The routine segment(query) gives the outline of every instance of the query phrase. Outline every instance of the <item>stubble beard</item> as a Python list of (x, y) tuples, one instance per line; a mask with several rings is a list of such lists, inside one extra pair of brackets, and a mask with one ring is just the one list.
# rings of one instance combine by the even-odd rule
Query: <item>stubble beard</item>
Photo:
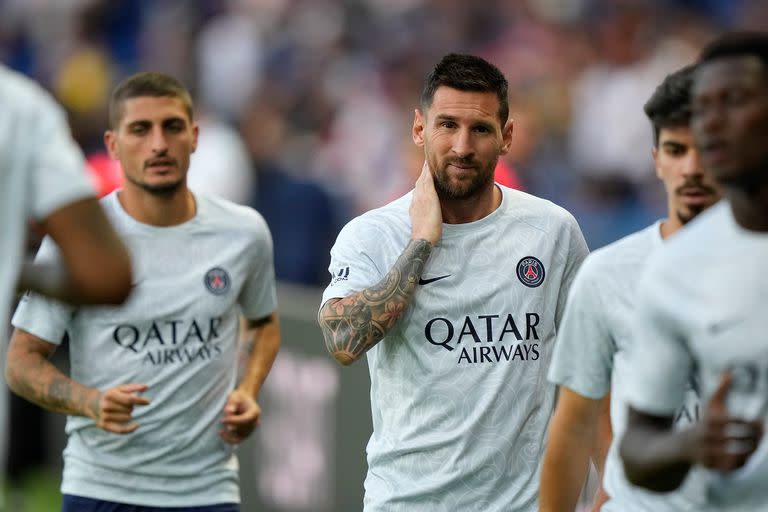
[(679, 209), (677, 210), (676, 214), (678, 218), (682, 225), (686, 225), (686, 224), (694, 219), (708, 207), (708, 205), (697, 206), (689, 207), (687, 211)]
[(182, 178), (173, 182), (154, 185), (132, 178), (126, 174), (126, 179), (150, 194), (159, 197), (167, 197), (171, 196), (181, 189), (184, 183), (184, 179)]
[[(430, 167), (437, 170), (433, 173), (434, 177), (435, 188), (440, 198), (450, 200), (463, 200), (468, 199), (476, 195), (481, 190), (493, 181), (496, 162), (486, 167), (478, 168), (478, 171), (468, 183), (463, 183), (457, 186), (452, 184), (446, 168), (452, 161), (448, 161), (442, 166), (434, 165), (434, 162), (430, 162)], [(473, 162), (474, 166), (478, 163)]]

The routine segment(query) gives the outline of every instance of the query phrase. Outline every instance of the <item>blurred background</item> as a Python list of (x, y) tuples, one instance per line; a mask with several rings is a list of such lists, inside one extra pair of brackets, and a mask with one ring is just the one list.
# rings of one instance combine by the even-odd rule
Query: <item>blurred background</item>
[[(120, 186), (120, 168), (106, 156), (102, 143), (109, 90), (121, 79), (138, 70), (159, 70), (176, 76), (192, 90), (201, 126), (200, 147), (193, 157), (189, 178), (192, 188), (253, 206), (263, 214), (272, 230), (284, 328), (283, 348), (262, 396), (264, 421), (256, 436), (240, 448), (244, 511), (360, 511), (365, 462), (364, 446), (371, 429), (366, 365), (340, 370), (326, 354), (315, 320), (321, 290), (328, 280), (329, 249), (342, 225), (354, 215), (386, 203), (411, 189), (424, 157), (412, 143), (410, 130), (423, 79), (441, 55), (451, 52), (475, 53), (495, 63), (510, 81), (511, 114), (515, 122), (513, 147), (496, 172), (509, 184), (562, 205), (576, 216), (592, 250), (645, 226), (665, 213), (664, 195), (651, 166), (651, 129), (641, 107), (665, 75), (692, 61), (703, 44), (724, 30), (768, 27), (768, 8), (763, 0), (231, 0), (0, 0), (0, 61), (44, 84), (68, 110), (74, 135), (87, 156), (94, 183), (102, 194)], [(64, 420), (10, 397), (5, 389), (0, 392), (1, 509), (17, 512), (58, 510)], [(66, 367), (66, 351), (59, 351), (57, 361)]]

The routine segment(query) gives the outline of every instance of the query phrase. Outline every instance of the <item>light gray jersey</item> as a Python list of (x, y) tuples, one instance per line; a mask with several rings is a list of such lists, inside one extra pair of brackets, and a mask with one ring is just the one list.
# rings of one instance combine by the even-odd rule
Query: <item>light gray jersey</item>
[[(67, 331), (70, 339), (71, 376), (74, 380), (101, 390), (128, 383), (144, 383), (150, 387), (144, 394), (152, 404), (134, 408), (134, 419), (141, 427), (133, 434), (119, 435), (102, 431), (88, 417), (68, 417), (66, 430), (70, 439), (64, 452), (63, 493), (148, 506), (182, 507), (239, 501), (237, 463), (232, 447), (218, 437), (225, 399), (234, 386), (239, 312), (251, 319), (264, 318), (276, 309), (271, 235), (261, 216), (251, 209), (214, 198), (196, 195), (197, 213), (193, 219), (174, 227), (157, 227), (139, 223), (122, 209), (116, 191), (101, 202), (131, 252), (135, 285), (129, 300), (120, 307), (83, 307), (77, 310), (36, 296), (23, 300), (12, 320), (15, 326), (57, 345)], [(52, 244), (45, 242), (40, 257), (51, 257)]]
[[(637, 305), (637, 320), (633, 326), (634, 349), (629, 357), (632, 370), (628, 376), (628, 402), (637, 409), (650, 414), (668, 416), (673, 414), (684, 400), (687, 383), (694, 377), (700, 383), (702, 403), (706, 403), (718, 386), (723, 372), (730, 369), (734, 381), (727, 396), (729, 412), (736, 417), (768, 419), (765, 408), (768, 397), (768, 240), (768, 234), (747, 231), (736, 224), (728, 201), (722, 201), (701, 215), (654, 254), (641, 277)], [(745, 511), (765, 510), (768, 499), (768, 442), (765, 437), (745, 467), (726, 476), (712, 472), (708, 488), (708, 501), (716, 510)]]
[[(500, 207), (483, 219), (467, 224), (443, 225), (442, 238), (431, 253), (412, 302), (399, 323), (367, 354), (370, 373), (373, 432), (367, 448), (369, 470), (365, 482), (365, 511), (537, 511), (540, 468), (546, 432), (554, 401), (554, 387), (545, 380), (556, 332), (571, 281), (588, 250), (574, 218), (560, 207), (522, 192), (500, 187), (504, 195)], [(411, 239), (409, 212), (412, 192), (392, 203), (354, 219), (341, 232), (331, 252), (331, 280), (322, 301), (348, 295), (376, 284), (386, 275)]]
[(7, 341), (6, 329), (10, 305), (16, 285), (27, 233), (27, 221), (31, 219), (42, 220), (66, 204), (96, 195), (86, 173), (82, 153), (71, 136), (64, 112), (41, 87), (27, 78), (0, 65), (0, 340)]
[[(627, 354), (630, 350), (632, 317), (635, 313), (635, 303), (639, 275), (651, 254), (662, 244), (659, 221), (645, 229), (630, 235), (589, 255), (580, 269), (570, 291), (549, 372), (549, 378), (553, 383), (564, 386), (585, 397), (598, 400), (611, 392), (611, 422), (614, 437), (605, 464), (603, 487), (611, 499), (601, 508), (606, 512), (612, 511), (643, 512), (697, 510), (703, 500), (703, 489), (700, 475), (691, 474), (680, 492), (660, 494), (651, 493), (630, 484), (626, 478), (618, 453), (618, 446), (626, 428), (627, 416), (626, 392), (628, 365)], [(684, 404), (676, 413), (676, 424), (685, 428), (698, 419), (700, 406), (697, 387), (693, 384), (687, 391)]]

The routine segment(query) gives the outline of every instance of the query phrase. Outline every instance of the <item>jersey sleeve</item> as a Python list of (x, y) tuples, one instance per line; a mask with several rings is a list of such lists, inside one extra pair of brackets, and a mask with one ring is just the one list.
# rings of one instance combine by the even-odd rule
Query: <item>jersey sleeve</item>
[(57, 210), (73, 202), (86, 198), (95, 196), (95, 190), (87, 174), (85, 161), (81, 151), (72, 137), (64, 114), (60, 107), (46, 95), (41, 94), (39, 104), (34, 116), (33, 137), (39, 142), (35, 147), (34, 155), (30, 161), (29, 176), (30, 182), (30, 215), (37, 220), (42, 220)]
[(615, 349), (615, 342), (606, 323), (606, 310), (601, 297), (597, 272), (598, 268), (592, 264), (595, 260), (588, 258), (577, 273), (569, 292), (563, 316), (557, 332), (557, 337), (548, 377), (550, 381), (560, 386), (564, 386), (581, 395), (593, 399), (600, 399), (610, 391)]
[(382, 279), (384, 274), (375, 261), (375, 253), (377, 245), (382, 243), (382, 238), (378, 230), (362, 218), (356, 218), (345, 226), (341, 231), (331, 251), (329, 270), (332, 280), (323, 293), (321, 305), (331, 298), (341, 298), (369, 287), (377, 283)]
[[(61, 343), (74, 313), (75, 308), (64, 303), (32, 292), (27, 292), (22, 298), (12, 319), (13, 326), (28, 332), (43, 340), (56, 345)], [(60, 264), (60, 257), (57, 247), (50, 237), (45, 237), (35, 259), (36, 262), (45, 263)]]
[(673, 416), (684, 402), (688, 383), (693, 376), (694, 362), (684, 335), (684, 330), (675, 317), (674, 312), (679, 310), (682, 305), (676, 304), (670, 293), (665, 293), (668, 287), (676, 287), (674, 276), (665, 274), (657, 258), (653, 258), (641, 276), (636, 306), (637, 310), (632, 322), (630, 348), (627, 355), (629, 369), (626, 382), (627, 400), (630, 405), (641, 412), (661, 416)]
[(567, 252), (565, 255), (565, 266), (560, 285), (560, 290), (558, 295), (555, 316), (555, 324), (558, 331), (563, 316), (569, 291), (579, 269), (589, 253), (586, 242), (578, 224), (571, 214), (567, 213)]
[(256, 251), (252, 259), (253, 266), (240, 293), (239, 302), (243, 314), (247, 319), (256, 320), (266, 317), (277, 309), (276, 284), (274, 265), (273, 242), (268, 226), (262, 217), (254, 212), (257, 216), (257, 238), (255, 242)]

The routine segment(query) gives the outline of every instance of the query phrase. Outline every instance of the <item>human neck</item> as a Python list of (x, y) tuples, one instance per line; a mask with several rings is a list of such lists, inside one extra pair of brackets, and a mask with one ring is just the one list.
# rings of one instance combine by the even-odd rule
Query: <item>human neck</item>
[(440, 199), (443, 222), (447, 224), (460, 224), (472, 222), (482, 219), (494, 211), (500, 206), (502, 199), (502, 194), (500, 189), (492, 182), (491, 186), (480, 191), (476, 196), (466, 199)]
[(667, 218), (661, 222), (660, 229), (660, 234), (662, 239), (666, 239), (673, 235), (683, 227), (683, 224), (674, 212), (670, 211)]
[(753, 189), (730, 187), (725, 187), (725, 195), (729, 200), (734, 217), (737, 223), (743, 228), (747, 230), (761, 232), (768, 232), (768, 184), (763, 184)]
[(124, 188), (118, 194), (118, 198), (124, 210), (132, 217), (142, 223), (162, 227), (177, 225), (187, 221), (194, 217), (196, 212), (196, 204), (194, 196), (184, 184), (173, 192), (166, 195), (158, 195), (152, 194), (127, 181)]

